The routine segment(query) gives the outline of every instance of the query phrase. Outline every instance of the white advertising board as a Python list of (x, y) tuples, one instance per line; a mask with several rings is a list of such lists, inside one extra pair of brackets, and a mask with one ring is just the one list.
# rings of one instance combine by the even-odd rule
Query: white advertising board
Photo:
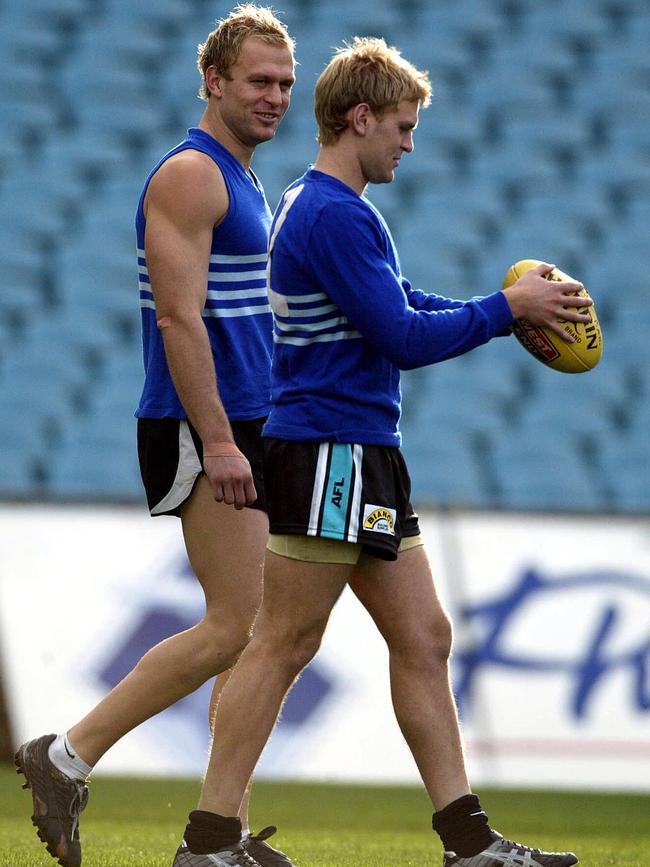
[[(504, 515), (430, 515), (420, 520), (439, 588), (456, 624), (453, 678), (463, 724), (470, 778), (474, 784), (650, 791), (650, 527), (647, 521)], [(94, 705), (155, 642), (198, 621), (203, 611), (202, 595), (185, 556), (178, 521), (165, 518), (152, 520), (141, 509), (0, 507), (0, 639), (13, 733), (18, 742), (42, 733), (66, 730)], [(416, 783), (419, 777), (396, 724), (390, 703), (387, 650), (370, 619), (351, 593), (344, 593), (335, 610), (320, 652), (293, 689), (257, 773), (266, 777)], [(203, 773), (209, 744), (207, 713), (211, 683), (122, 739), (100, 762), (97, 772), (196, 775)]]
[(455, 654), (454, 683), (470, 755), (480, 777), (502, 784), (602, 788), (650, 789), (650, 527), (647, 522), (536, 517), (455, 517), (453, 533), (455, 560), (446, 572), (446, 585), (456, 587), (456, 622), (462, 624)]

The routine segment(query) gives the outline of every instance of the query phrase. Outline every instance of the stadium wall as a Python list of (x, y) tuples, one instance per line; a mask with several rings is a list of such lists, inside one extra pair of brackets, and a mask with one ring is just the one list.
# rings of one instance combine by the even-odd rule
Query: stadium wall
[[(422, 516), (423, 530), (441, 594), (455, 621), (454, 684), (463, 724), (471, 779), (478, 785), (650, 791), (650, 532), (647, 520), (482, 513), (429, 513)], [(9, 543), (0, 548), (0, 645), (10, 726), (16, 743), (47, 731), (62, 731), (90, 708), (156, 641), (195, 622), (202, 613), (202, 596), (185, 556), (177, 521), (151, 519), (139, 508), (0, 506), (0, 533)], [(337, 606), (320, 653), (293, 690), (259, 768), (260, 777), (417, 783), (417, 771), (398, 730), (390, 705), (386, 649), (368, 616), (348, 591)], [(198, 775), (203, 772), (208, 748), (207, 704), (211, 685), (207, 686), (122, 740), (97, 766), (103, 773)]]

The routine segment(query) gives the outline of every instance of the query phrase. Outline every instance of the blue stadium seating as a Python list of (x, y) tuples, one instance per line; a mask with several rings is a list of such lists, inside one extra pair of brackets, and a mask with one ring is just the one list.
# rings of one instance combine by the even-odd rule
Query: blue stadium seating
[[(414, 470), (414, 496), (418, 503), (454, 507), (650, 514), (650, 271), (648, 267), (648, 226), (650, 222), (650, 13), (646, 0), (460, 0), (456, 2), (335, 0), (286, 0), (283, 14), (297, 40), (298, 74), (291, 108), (274, 143), (258, 148), (253, 164), (274, 206), (284, 187), (316, 157), (313, 84), (334, 47), (358, 33), (383, 35), (415, 63), (432, 71), (435, 96), (415, 135), (416, 151), (401, 162), (395, 183), (368, 190), (394, 231), (405, 275), (417, 287), (462, 299), (498, 289), (508, 264), (519, 258), (546, 258), (583, 280), (594, 296), (605, 335), (601, 365), (586, 376), (567, 376), (542, 368), (511, 338), (497, 340), (465, 357), (404, 375), (404, 451)], [(0, 7), (0, 107), (4, 129), (0, 141), (0, 397), (5, 415), (0, 426), (0, 497), (142, 501), (135, 451), (133, 411), (143, 382), (133, 219), (142, 183), (152, 165), (201, 117), (195, 47), (226, 7), (215, 8), (205, 0), (164, 0), (144, 5), (125, 0), (5, 0)]]

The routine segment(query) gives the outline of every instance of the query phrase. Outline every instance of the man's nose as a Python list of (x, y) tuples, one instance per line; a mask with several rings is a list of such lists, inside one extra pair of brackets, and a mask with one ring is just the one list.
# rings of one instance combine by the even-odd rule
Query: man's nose
[(280, 106), (283, 100), (283, 96), (281, 88), (279, 84), (273, 84), (268, 87), (265, 93), (265, 100), (270, 104), (276, 106)]

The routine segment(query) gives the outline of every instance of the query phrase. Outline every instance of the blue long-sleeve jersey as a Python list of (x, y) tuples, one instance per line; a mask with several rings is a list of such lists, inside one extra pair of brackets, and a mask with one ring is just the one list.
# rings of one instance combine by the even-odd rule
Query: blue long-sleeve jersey
[(274, 315), (274, 344), (272, 374), (272, 409), (263, 435), (292, 440), (332, 441), (397, 446), (401, 443), (398, 427), (400, 412), (400, 369), (411, 369), (460, 355), (509, 330), (513, 317), (503, 292), (462, 302), (414, 290), (401, 273), (398, 256), (389, 229), (376, 207), (333, 176), (311, 169), (285, 191), (272, 223), (268, 272), (269, 296)]

